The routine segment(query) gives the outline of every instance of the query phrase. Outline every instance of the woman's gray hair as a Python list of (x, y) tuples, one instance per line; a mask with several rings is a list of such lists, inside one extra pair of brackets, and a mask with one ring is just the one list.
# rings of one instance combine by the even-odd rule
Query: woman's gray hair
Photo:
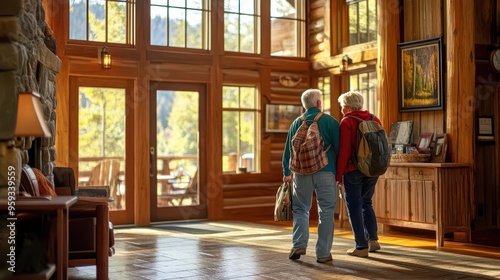
[(364, 99), (362, 95), (359, 91), (354, 91), (354, 90), (342, 94), (339, 96), (338, 101), (339, 102), (341, 107), (345, 107), (346, 106), (350, 108), (352, 110), (359, 110), (363, 109)]
[(302, 93), (301, 100), (303, 106), (306, 110), (312, 107), (317, 107), (317, 101), (322, 99), (321, 98), (322, 92), (318, 89), (308, 89)]

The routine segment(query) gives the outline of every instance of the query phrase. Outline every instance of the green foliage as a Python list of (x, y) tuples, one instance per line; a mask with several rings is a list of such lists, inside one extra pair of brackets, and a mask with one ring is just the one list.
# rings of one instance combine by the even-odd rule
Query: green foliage
[(125, 90), (114, 88), (80, 87), (79, 92), (79, 116), (78, 120), (79, 126), (79, 142), (78, 144), (80, 157), (125, 157)]

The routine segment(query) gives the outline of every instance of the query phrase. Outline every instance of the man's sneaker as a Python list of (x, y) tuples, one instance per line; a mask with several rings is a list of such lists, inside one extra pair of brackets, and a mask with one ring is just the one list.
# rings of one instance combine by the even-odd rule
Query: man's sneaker
[(332, 261), (332, 256), (330, 253), (329, 256), (322, 258), (318, 258), (317, 261), (319, 263), (325, 263), (331, 261)]
[(292, 248), (291, 253), (290, 251), (289, 259), (294, 259), (292, 260), (300, 259), (300, 256), (306, 254), (306, 249), (304, 248)]
[(370, 240), (369, 243), (369, 252), (375, 252), (381, 249), (381, 247), (377, 240)]
[(347, 254), (351, 256), (364, 257), (364, 258), (368, 257), (368, 248), (363, 249), (359, 249), (354, 248), (347, 250)]

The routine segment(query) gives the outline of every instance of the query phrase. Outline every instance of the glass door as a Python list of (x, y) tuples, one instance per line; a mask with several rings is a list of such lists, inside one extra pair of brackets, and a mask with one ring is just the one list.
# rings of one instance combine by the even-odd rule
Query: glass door
[(78, 109), (76, 117), (78, 121), (77, 129), (73, 130), (76, 135), (70, 139), (76, 139), (72, 146), (77, 148), (78, 153), (70, 153), (71, 157), (77, 155), (77, 165), (73, 166), (77, 176), (77, 187), (80, 192), (85, 192), (89, 195), (102, 195), (104, 189), (109, 196), (110, 218), (115, 224), (124, 224), (133, 222), (133, 189), (132, 168), (133, 142), (131, 138), (133, 134), (133, 106), (127, 106), (127, 102), (134, 102), (131, 98), (133, 90), (133, 81), (121, 80), (85, 78), (72, 78), (71, 83), (72, 92), (77, 93), (74, 100), (78, 102)]
[(205, 86), (197, 84), (159, 83), (151, 83), (151, 99), (150, 104), (151, 111), (150, 132), (151, 136), (150, 155), (150, 176), (151, 222), (178, 220), (202, 219), (207, 217), (206, 202), (206, 193), (203, 187), (203, 181), (204, 175), (202, 167), (205, 146), (203, 141), (205, 132)]

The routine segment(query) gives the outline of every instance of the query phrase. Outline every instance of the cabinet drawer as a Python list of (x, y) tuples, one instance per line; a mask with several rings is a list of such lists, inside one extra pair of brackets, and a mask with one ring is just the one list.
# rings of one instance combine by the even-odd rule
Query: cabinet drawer
[(431, 180), (431, 181), (435, 180), (435, 169), (431, 168), (410, 168), (410, 180)]
[(408, 167), (389, 167), (383, 176), (388, 179), (407, 180), (408, 180)]

